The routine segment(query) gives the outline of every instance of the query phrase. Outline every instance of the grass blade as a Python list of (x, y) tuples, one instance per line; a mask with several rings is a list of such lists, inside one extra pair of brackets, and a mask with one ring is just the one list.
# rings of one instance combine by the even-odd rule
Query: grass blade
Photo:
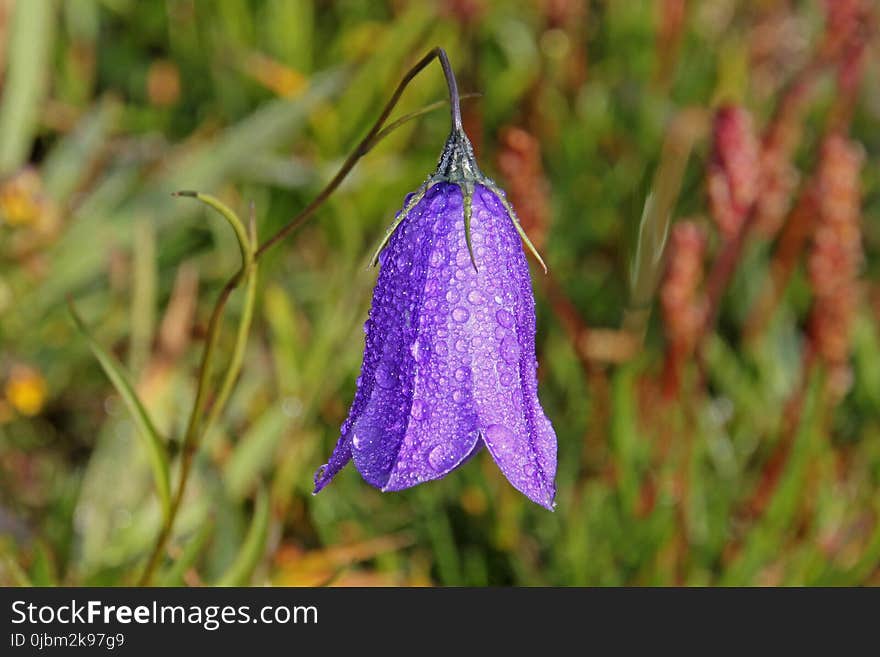
[(48, 87), (54, 23), (52, 4), (49, 0), (30, 0), (15, 3), (11, 24), (8, 56), (9, 62), (0, 109), (0, 175), (10, 173), (26, 162), (38, 125), (38, 119)]
[(143, 439), (150, 461), (156, 486), (163, 512), (163, 516), (167, 517), (170, 513), (171, 502), (168, 458), (164, 443), (123, 368), (92, 336), (84, 323), (77, 313), (73, 303), (69, 301), (68, 306), (70, 314), (78, 329), (87, 341), (91, 350), (127, 407)]
[(239, 586), (247, 584), (263, 556), (268, 536), (270, 513), (269, 499), (265, 488), (261, 487), (257, 493), (252, 521), (250, 527), (240, 550), (230, 567), (218, 581), (216, 586)]

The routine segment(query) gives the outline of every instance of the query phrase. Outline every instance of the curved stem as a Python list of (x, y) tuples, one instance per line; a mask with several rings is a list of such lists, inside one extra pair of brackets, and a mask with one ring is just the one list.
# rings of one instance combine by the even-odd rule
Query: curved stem
[(436, 48), (437, 52), (444, 74), (447, 84), (450, 99), (451, 117), (454, 130), (463, 131), (462, 119), (460, 105), (460, 98), (456, 79), (447, 55), (444, 49), (440, 48)]
[(448, 57), (442, 48), (435, 47), (415, 64), (403, 77), (370, 130), (344, 162), (336, 174), (310, 203), (284, 226), (258, 247), (243, 252), (246, 264), (225, 284), (216, 302), (208, 325), (205, 349), (201, 360), (196, 397), (183, 443), (179, 483), (173, 499), (168, 517), (164, 523), (139, 582), (140, 587), (149, 584), (170, 539), (176, 518), (187, 486), (203, 425), (200, 420), (207, 397), (207, 390), (211, 366), (223, 311), (232, 292), (247, 276), (249, 271), (264, 253), (303, 224), (317, 211), (344, 180), (358, 161), (372, 149), (388, 132), (383, 130), (384, 125), (409, 83), (435, 59), (439, 59), (443, 69), (450, 97), (453, 130), (462, 130), (459, 94), (456, 81)]
[[(226, 405), (242, 367), (255, 305), (257, 282), (258, 266), (256, 262), (252, 262), (245, 275), (246, 282), (244, 304), (231, 359), (219, 391), (211, 407), (208, 417), (203, 426), (202, 433), (206, 436)], [(249, 232), (249, 240), (252, 245), (257, 244), (256, 224), (254, 216), (254, 206), (252, 202), (250, 209)]]
[(253, 243), (247, 231), (236, 213), (218, 199), (208, 194), (201, 193), (196, 191), (183, 190), (174, 192), (173, 191), (172, 196), (177, 197), (185, 197), (194, 198), (211, 207), (224, 217), (235, 233), (240, 248), (242, 263), (242, 269), (247, 270), (253, 259)]
[(435, 47), (414, 65), (403, 77), (370, 130), (344, 162), (336, 174), (313, 200), (296, 216), (259, 246), (255, 253), (255, 259), (259, 258), (269, 249), (287, 236), (308, 220), (311, 216), (337, 188), (360, 159), (371, 150), (376, 143), (384, 125), (409, 83), (435, 59), (439, 59), (446, 79), (450, 100), (453, 129), (462, 129), (460, 105), (460, 97), (455, 77), (444, 48)]
[(206, 344), (200, 366), (196, 399), (193, 406), (183, 444), (179, 479), (179, 483), (172, 501), (169, 515), (161, 530), (155, 546), (138, 583), (139, 587), (148, 585), (169, 540), (187, 485), (193, 461), (196, 453), (199, 421), (206, 398), (210, 369), (219, 331), (220, 320), (229, 297), (242, 278), (240, 271), (224, 286), (213, 309), (208, 328)]

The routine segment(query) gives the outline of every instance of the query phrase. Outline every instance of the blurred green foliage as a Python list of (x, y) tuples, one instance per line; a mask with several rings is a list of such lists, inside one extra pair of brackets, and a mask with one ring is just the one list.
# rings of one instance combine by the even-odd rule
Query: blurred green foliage
[[(99, 345), (126, 365), (176, 470), (207, 318), (220, 287), (240, 264), (235, 237), (202, 206), (169, 196), (177, 188), (213, 193), (243, 214), (253, 200), (261, 236), (269, 236), (312, 199), (368, 127), (408, 66), (436, 43), (448, 50), (464, 91), (483, 94), (465, 107), (484, 169), (506, 186), (497, 166), (503, 128), (521, 126), (539, 140), (550, 206), (544, 255), (554, 283), (588, 326), (616, 328), (625, 311), (634, 241), (671, 119), (682, 109), (731, 99), (749, 106), (760, 126), (824, 29), (820, 2), (689, 2), (677, 46), (662, 40), (664, 2), (510, 2), (135, 0), (4, 1), (0, 15), (3, 73), (0, 106), (0, 174), (25, 190), (0, 199), (8, 218), (0, 230), (0, 583), (115, 585), (134, 581), (156, 539), (163, 513), (148, 452), (129, 413), (67, 314), (63, 299), (71, 295)], [(383, 494), (367, 486), (350, 466), (318, 497), (311, 497), (312, 473), (330, 451), (353, 394), (363, 346), (362, 327), (375, 274), (365, 262), (403, 200), (433, 169), (449, 125), (443, 109), (402, 126), (373, 151), (311, 222), (268, 255), (261, 266), (253, 328), (231, 403), (205, 438), (158, 583), (652, 585), (880, 583), (880, 338), (878, 332), (880, 67), (870, 60), (852, 122), (852, 136), (864, 145), (863, 189), (864, 297), (852, 339), (854, 383), (839, 405), (825, 401), (822, 369), (805, 372), (803, 324), (811, 298), (800, 269), (768, 328), (752, 342), (740, 338), (742, 322), (767, 276), (770, 246), (759, 241), (749, 247), (723, 303), (718, 332), (707, 338), (704, 380), (690, 362), (677, 400), (661, 401), (655, 391), (666, 348), (656, 311), (642, 353), (625, 364), (584, 366), (537, 269), (541, 398), (559, 436), (558, 509), (549, 514), (516, 493), (484, 453), (447, 478), (400, 493)], [(687, 162), (672, 218), (704, 214), (707, 141), (702, 139)], [(835, 87), (824, 78), (806, 116), (796, 162), (808, 175)], [(396, 116), (417, 109), (446, 94), (439, 68), (431, 67), (408, 88)], [(233, 350), (243, 293), (232, 296), (218, 347), (220, 377)], [(760, 59), (769, 30), (777, 50)]]

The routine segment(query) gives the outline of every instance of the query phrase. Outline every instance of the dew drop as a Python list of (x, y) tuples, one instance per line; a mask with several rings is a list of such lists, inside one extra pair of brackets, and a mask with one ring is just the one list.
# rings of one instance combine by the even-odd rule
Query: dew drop
[(427, 349), (423, 348), (419, 340), (413, 343), (410, 349), (413, 357), (416, 362), (420, 363), (427, 359)]
[(509, 372), (502, 372), (499, 377), (499, 380), (502, 386), (509, 387), (513, 383), (514, 379), (513, 375)]
[(452, 288), (447, 291), (445, 298), (450, 303), (457, 303), (461, 297), (459, 293), (456, 289)]
[(376, 371), (375, 378), (377, 385), (385, 389), (391, 389), (397, 384), (397, 375), (384, 363), (379, 365)]
[(456, 341), (455, 346), (455, 350), (460, 353), (465, 353), (468, 348), (468, 342), (464, 339), (461, 338)]
[(411, 413), (412, 417), (416, 419), (416, 420), (420, 420), (424, 418), (427, 410), (426, 405), (422, 400), (417, 399), (412, 402)]
[(515, 448), (516, 436), (506, 427), (499, 424), (492, 424), (485, 431), (485, 440), (489, 443), (497, 450), (504, 451)]
[(468, 301), (472, 304), (477, 305), (483, 303), (484, 297), (482, 293), (478, 290), (475, 289), (470, 291), (467, 297)]
[(511, 328), (513, 325), (513, 318), (511, 314), (507, 311), (503, 309), (499, 309), (496, 314), (496, 319), (500, 325), (506, 328)]
[(507, 335), (501, 342), (501, 357), (509, 363), (516, 362), (516, 359), (519, 358), (519, 346), (517, 343), (515, 338), (511, 335)]
[(395, 258), (395, 263), (397, 270), (401, 273), (406, 273), (411, 267), (412, 263), (408, 253), (404, 252), (399, 254)]
[(436, 472), (443, 472), (448, 470), (455, 464), (456, 458), (455, 451), (448, 445), (441, 444), (434, 447), (428, 454), (428, 463)]
[(443, 264), (445, 260), (445, 256), (443, 250), (440, 248), (435, 248), (430, 255), (429, 262), (430, 266), (435, 267), (439, 267)]
[(469, 311), (463, 307), (456, 307), (452, 312), (452, 317), (456, 322), (463, 323), (469, 319), (470, 315)]
[(464, 400), (465, 396), (462, 390), (456, 389), (452, 394), (452, 398), (455, 403), (460, 403)]
[(456, 369), (454, 375), (456, 380), (460, 382), (464, 382), (469, 378), (470, 374), (470, 369), (466, 367), (460, 367)]

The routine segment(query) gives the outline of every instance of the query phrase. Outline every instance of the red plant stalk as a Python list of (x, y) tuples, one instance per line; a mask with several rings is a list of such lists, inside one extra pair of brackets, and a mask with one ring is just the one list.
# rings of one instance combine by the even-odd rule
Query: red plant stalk
[(833, 399), (841, 397), (849, 388), (851, 377), (849, 365), (850, 334), (858, 303), (858, 276), (862, 261), (859, 176), (863, 158), (861, 146), (840, 136), (834, 135), (827, 138), (823, 144), (817, 179), (819, 216), (808, 260), (809, 281), (814, 294), (814, 301), (809, 317), (808, 330), (812, 345), (821, 361), (825, 363), (829, 371), (828, 385)]
[(499, 169), (508, 183), (508, 194), (523, 227), (537, 249), (543, 249), (548, 231), (550, 214), (548, 186), (542, 164), (540, 142), (528, 132), (518, 127), (507, 127), (500, 132), (500, 149), (497, 159)]
[(736, 237), (757, 195), (760, 176), (759, 147), (751, 116), (745, 108), (727, 104), (716, 111), (713, 126), (713, 149), (708, 168), (707, 185), (711, 214), (723, 238), (729, 240)]
[(656, 4), (657, 12), (657, 33), (655, 46), (657, 59), (656, 84), (661, 88), (668, 88), (672, 81), (684, 32), (687, 10), (687, 0), (662, 0)]
[(663, 394), (667, 399), (675, 396), (680, 388), (683, 365), (693, 352), (703, 325), (706, 310), (705, 299), (698, 293), (703, 276), (703, 263), (707, 241), (705, 232), (693, 221), (684, 221), (676, 224), (672, 229), (670, 237), (668, 268), (660, 290), (660, 297), (664, 329), (668, 344), (663, 376)]

